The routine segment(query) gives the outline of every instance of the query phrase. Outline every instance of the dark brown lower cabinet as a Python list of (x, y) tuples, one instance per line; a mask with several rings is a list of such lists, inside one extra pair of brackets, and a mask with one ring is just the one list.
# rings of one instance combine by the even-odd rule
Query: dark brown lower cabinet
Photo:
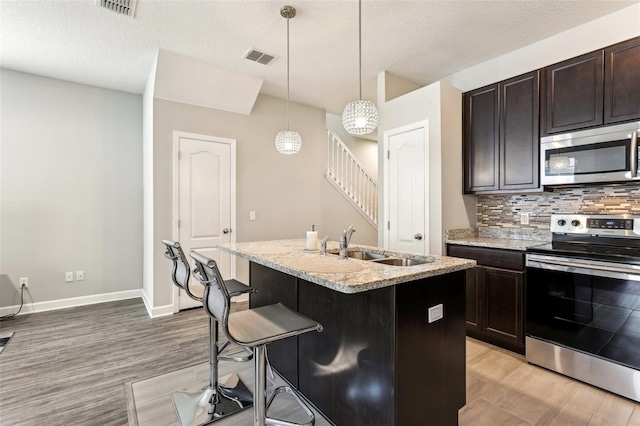
[(466, 271), (466, 326), (467, 330), (471, 329), (481, 333), (482, 315), (482, 287), (481, 289), (483, 268), (481, 267), (475, 267)]
[[(252, 262), (250, 266), (250, 282), (259, 291), (251, 296), (250, 307), (280, 302), (321, 323), (325, 330), (321, 333), (309, 333), (267, 346), (270, 363), (293, 384), (325, 415), (336, 425), (364, 426), (377, 425), (394, 426), (431, 424), (445, 426), (458, 424), (458, 411), (466, 403), (465, 372), (465, 337), (464, 304), (465, 270), (353, 294), (346, 294), (289, 275)], [(443, 304), (444, 318), (428, 323), (428, 308)]]
[(475, 247), (449, 244), (446, 252), (450, 256), (473, 259), (477, 261), (479, 266), (466, 271), (466, 325), (467, 335), (518, 353), (524, 353), (524, 329), (523, 316), (524, 301), (523, 297), (524, 285), (524, 253), (519, 251)]

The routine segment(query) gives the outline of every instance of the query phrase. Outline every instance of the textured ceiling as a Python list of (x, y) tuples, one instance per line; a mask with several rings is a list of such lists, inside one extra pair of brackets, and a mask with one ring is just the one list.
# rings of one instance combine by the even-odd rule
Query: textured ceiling
[[(91, 85), (142, 94), (158, 48), (209, 63), (220, 68), (264, 80), (261, 92), (286, 99), (286, 21), (278, 12), (284, 4), (294, 5), (299, 13), (290, 23), (291, 47), (291, 99), (339, 114), (347, 102), (358, 97), (358, 2), (354, 0), (330, 1), (299, 0), (295, 1), (240, 1), (138, 0), (135, 19), (97, 8), (95, 0), (70, 1), (66, 0), (0, 0), (0, 67)], [(636, 3), (639, 1), (540, 0), (482, 1), (388, 1), (362, 0), (362, 38), (363, 97), (375, 101), (376, 76), (379, 71), (387, 71), (420, 84), (428, 84), (448, 75)], [(270, 65), (264, 66), (241, 57), (251, 47), (279, 56)]]

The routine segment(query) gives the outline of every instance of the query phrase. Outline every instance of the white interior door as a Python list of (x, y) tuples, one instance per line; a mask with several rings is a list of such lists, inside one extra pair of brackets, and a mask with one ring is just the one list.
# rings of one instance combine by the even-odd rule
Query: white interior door
[[(230, 254), (219, 251), (215, 246), (232, 242), (233, 229), (235, 216), (232, 185), (235, 159), (235, 141), (196, 135), (177, 134), (178, 156), (177, 238), (190, 262), (193, 271), (193, 262), (189, 255), (190, 250), (194, 250), (216, 261), (224, 278), (232, 278), (232, 260)], [(185, 309), (201, 305), (179, 290), (178, 295), (178, 309)], [(204, 287), (191, 276), (190, 287), (195, 294), (201, 295)]]
[(428, 223), (428, 176), (427, 172), (428, 156), (428, 128), (427, 122), (421, 122), (384, 132), (384, 141), (387, 152), (385, 163), (385, 214), (387, 221), (384, 227), (385, 237), (385, 246), (391, 249), (426, 254), (429, 246)]

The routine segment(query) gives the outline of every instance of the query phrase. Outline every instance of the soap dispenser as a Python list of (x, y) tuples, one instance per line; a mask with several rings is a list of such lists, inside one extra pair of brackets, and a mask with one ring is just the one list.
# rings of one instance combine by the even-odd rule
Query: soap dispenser
[(306, 234), (306, 245), (305, 249), (310, 251), (315, 250), (317, 250), (317, 231), (315, 231), (315, 225), (311, 224), (311, 228)]

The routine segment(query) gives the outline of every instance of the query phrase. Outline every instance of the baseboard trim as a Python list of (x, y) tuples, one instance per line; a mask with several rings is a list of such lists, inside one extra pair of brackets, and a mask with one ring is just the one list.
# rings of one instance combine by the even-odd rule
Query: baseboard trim
[(152, 307), (152, 305), (148, 299), (147, 293), (141, 290), (141, 296), (150, 318), (155, 318), (164, 316), (173, 315), (174, 311), (173, 304), (156, 307)]
[[(128, 290), (117, 292), (92, 295), (63, 299), (49, 301), (30, 303), (25, 303), (18, 315), (41, 312), (94, 304), (120, 300), (124, 300), (143, 296), (142, 288), (141, 289)], [(9, 315), (18, 311), (20, 305), (13, 305), (15, 306), (0, 307), (0, 316)]]

